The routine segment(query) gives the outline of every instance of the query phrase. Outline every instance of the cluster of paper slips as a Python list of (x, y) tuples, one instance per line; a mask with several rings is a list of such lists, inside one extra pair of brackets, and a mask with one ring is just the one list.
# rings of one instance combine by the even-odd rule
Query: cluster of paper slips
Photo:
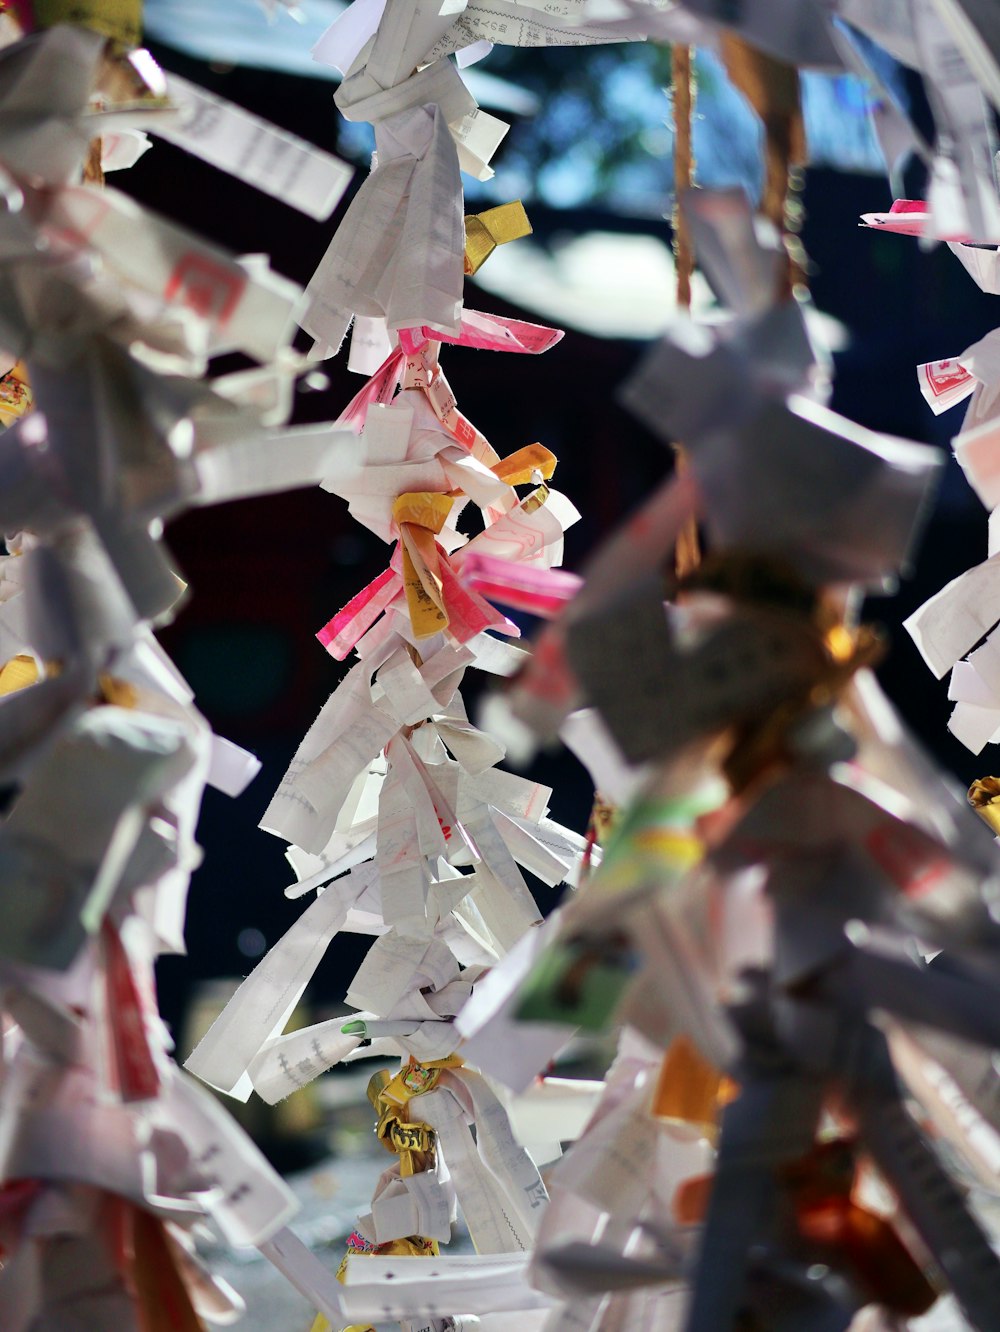
[[(627, 408), (686, 459), (576, 574), (560, 570), (564, 532), (580, 515), (552, 483), (557, 459), (530, 431), (501, 454), (462, 412), (442, 366), (452, 346), (519, 355), (547, 354), (562, 332), (465, 305), (465, 278), (531, 227), (518, 201), (465, 216), (462, 172), (484, 181), (507, 126), (479, 109), (460, 72), (498, 44), (743, 43), (754, 70), (845, 69), (869, 79), (880, 142), (925, 160), (929, 192), (864, 222), (950, 246), (983, 291), (999, 293), (1000, 206), (991, 138), (1000, 97), (1000, 26), (989, 0), (354, 0), (313, 51), (344, 75), (334, 98), (343, 116), (374, 125), (377, 151), (306, 290), (157, 216), (102, 182), (163, 138), (323, 223), (354, 174), (337, 158), (160, 68), (142, 47), (140, 0), (12, 0), (0, 15), (0, 597), (0, 773), (9, 798), (0, 829), (0, 1326), (7, 1332), (192, 1332), (239, 1318), (243, 1301), (198, 1258), (198, 1226), (209, 1217), (233, 1247), (257, 1247), (317, 1310), (316, 1329), (399, 1320), (406, 1331), (891, 1332), (953, 1301), (977, 1332), (996, 1332), (1000, 1262), (966, 1192), (1000, 1185), (1000, 888), (990, 778), (968, 803), (909, 736), (871, 673), (883, 646), (859, 605), (905, 571), (944, 461), (934, 448), (863, 429), (827, 407), (832, 369), (805, 293), (790, 290), (786, 244), (740, 191), (688, 190), (677, 214), (719, 305), (709, 325), (678, 311), (620, 395)], [(186, 591), (161, 539), (165, 522), (188, 508), (317, 484), (387, 545), (386, 569), (320, 626), (303, 626), (303, 649), (352, 660), (272, 796), (260, 826), (284, 840), (301, 910), (178, 1069), (155, 1000), (154, 959), (180, 950), (202, 790), (244, 791), (260, 764), (210, 729), (154, 634)], [(369, 1093), (390, 1160), (340, 1270), (294, 1234), (295, 1197), (212, 1092), (278, 1103), (344, 1060), (381, 1060)], [(1000, 736), (1000, 539), (990, 523), (990, 559), (947, 586), (907, 623), (931, 669), (952, 672), (953, 730), (975, 753)], [(985, 505), (1000, 505), (1000, 359), (992, 333), (959, 356), (919, 367), (920, 387), (936, 411), (973, 396), (955, 454)], [(580, 757), (599, 793), (590, 830), (575, 832), (549, 817), (551, 790), (502, 764), (558, 740)], [(291, 426), (294, 384), (351, 331), (350, 365), (365, 382), (335, 422)], [(373, 937), (344, 994), (355, 1016), (295, 1029), (292, 1016), (337, 934)], [(580, 1030), (615, 1034), (618, 1054), (600, 1082), (552, 1077), (553, 1062)], [(881, 85), (885, 54), (921, 73), (935, 120), (932, 143)], [(460, 690), (470, 668), (496, 678), (489, 704), (471, 721)], [(673, 552), (695, 522), (706, 551), (679, 575)], [(460, 1211), (477, 1253), (441, 1254)], [(211, 359), (238, 351), (256, 368), (218, 376)], [(517, 643), (526, 616), (543, 622), (530, 651)], [(516, 391), (518, 361), (496, 359), (496, 373)], [(299, 327), (316, 339), (308, 357), (293, 348)]]

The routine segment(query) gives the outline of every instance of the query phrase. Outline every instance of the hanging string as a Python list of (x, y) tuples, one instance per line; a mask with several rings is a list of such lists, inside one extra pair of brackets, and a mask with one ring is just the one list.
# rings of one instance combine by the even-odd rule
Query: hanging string
[(676, 278), (676, 299), (678, 307), (688, 310), (691, 304), (691, 279), (694, 267), (694, 253), (688, 228), (679, 205), (682, 194), (693, 185), (694, 167), (692, 129), (694, 90), (691, 47), (676, 43), (672, 48), (672, 92), (674, 131), (674, 204), (672, 220)]
[(805, 256), (797, 233), (801, 219), (801, 206), (795, 196), (801, 187), (800, 168), (806, 160), (805, 134), (801, 106), (801, 87), (797, 68), (758, 50), (736, 34), (727, 32), (722, 39), (722, 54), (729, 80), (745, 97), (763, 125), (765, 137), (765, 171), (760, 210), (784, 239), (786, 259), (779, 277), (778, 300), (789, 297), (796, 287), (805, 283)]
[[(674, 204), (672, 222), (676, 278), (676, 304), (679, 309), (689, 310), (691, 305), (691, 286), (695, 257), (688, 226), (680, 206), (680, 201), (685, 191), (692, 187), (694, 178), (694, 163), (692, 130), (695, 88), (691, 46), (675, 44), (672, 48), (672, 94), (674, 129)], [(678, 537), (675, 548), (675, 572), (678, 578), (684, 578), (699, 565), (701, 556), (697, 525), (693, 516), (685, 525)], [(687, 466), (686, 454), (682, 443), (674, 442), (676, 471), (682, 474)]]

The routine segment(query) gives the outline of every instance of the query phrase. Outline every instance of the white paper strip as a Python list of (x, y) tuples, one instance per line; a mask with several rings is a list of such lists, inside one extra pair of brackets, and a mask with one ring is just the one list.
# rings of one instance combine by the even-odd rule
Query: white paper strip
[(329, 217), (341, 199), (353, 175), (353, 169), (337, 157), (173, 73), (168, 75), (168, 93), (179, 109), (178, 117), (166, 116), (151, 123), (152, 131), (205, 161), (320, 221)]

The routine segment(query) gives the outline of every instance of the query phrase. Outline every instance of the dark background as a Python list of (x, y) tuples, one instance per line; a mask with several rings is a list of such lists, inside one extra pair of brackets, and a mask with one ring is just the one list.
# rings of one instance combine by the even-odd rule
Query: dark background
[[(281, 893), (292, 878), (280, 840), (258, 830), (256, 824), (301, 737), (346, 669), (326, 654), (313, 635), (353, 594), (387, 565), (388, 548), (349, 518), (343, 501), (317, 489), (197, 511), (171, 524), (167, 539), (192, 594), (161, 640), (197, 693), (197, 703), (218, 732), (258, 754), (264, 770), (238, 801), (207, 790), (199, 835), (206, 859), (192, 880), (188, 916), (188, 957), (162, 959), (159, 972), (162, 1010), (169, 1023), (179, 1023), (194, 982), (215, 976), (243, 976), (302, 910)], [(923, 254), (914, 240), (859, 229), (858, 214), (887, 208), (892, 196), (884, 178), (819, 168), (804, 175), (805, 245), (812, 262), (811, 288), (816, 306), (845, 323), (852, 341), (838, 357), (833, 407), (864, 425), (945, 446), (962, 421), (959, 409), (935, 419), (916, 389), (915, 365), (959, 353), (996, 324), (995, 299), (982, 295), (944, 246)], [(503, 363), (493, 354), (449, 348), (446, 371), (463, 409), (503, 454), (538, 439), (560, 458), (556, 481), (584, 515), (567, 537), (566, 564), (571, 568), (670, 468), (669, 452), (616, 403), (615, 391), (645, 347), (571, 332), (550, 354)], [(946, 684), (934, 680), (900, 626), (906, 616), (947, 581), (986, 556), (986, 515), (951, 458), (913, 573), (895, 596), (872, 601), (868, 612), (888, 629), (893, 646), (879, 674), (906, 721), (964, 784), (990, 770), (990, 750), (977, 759), (948, 735)], [(275, 269), (305, 285), (324, 251), (344, 205), (326, 224), (312, 221), (161, 142), (113, 183), (145, 204), (240, 253), (267, 251)], [(332, 151), (338, 151), (338, 120), (330, 84), (261, 71), (212, 67), (153, 46), (160, 63)], [(670, 239), (667, 223), (621, 217), (609, 208), (568, 211), (533, 203), (529, 210), (537, 242), (591, 230), (636, 230)], [(553, 786), (552, 815), (582, 831), (592, 795), (585, 772), (564, 753), (541, 756), (532, 774)], [(338, 358), (325, 365), (329, 388), (298, 393), (295, 420), (333, 420), (362, 382)], [(340, 939), (311, 990), (317, 1001), (341, 999), (365, 944)], [(548, 78), (559, 78), (560, 58), (568, 71), (575, 52), (546, 52)], [(533, 318), (478, 291), (474, 306)], [(472, 674), (462, 692), (471, 700), (480, 686)], [(543, 909), (557, 900), (553, 890), (543, 889)], [(909, 180), (910, 194), (919, 198), (920, 181)]]

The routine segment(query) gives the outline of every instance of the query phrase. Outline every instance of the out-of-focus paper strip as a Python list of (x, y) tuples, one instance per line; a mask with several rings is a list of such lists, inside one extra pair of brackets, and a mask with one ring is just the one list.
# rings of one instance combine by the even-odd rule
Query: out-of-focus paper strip
[(259, 1245), (260, 1251), (324, 1317), (338, 1324), (343, 1320), (344, 1310), (341, 1295), (342, 1288), (337, 1281), (335, 1273), (328, 1271), (319, 1260), (290, 1229), (284, 1228)]
[(154, 133), (319, 221), (328, 218), (343, 196), (353, 174), (352, 168), (335, 156), (172, 73), (168, 75), (169, 94), (180, 110), (178, 115), (158, 118), (149, 126)]
[(269, 360), (288, 340), (301, 293), (295, 285), (258, 266), (244, 267), (228, 254), (171, 223), (141, 210), (134, 202), (115, 190), (81, 186), (60, 191), (52, 200), (44, 219), (46, 232), (66, 244), (91, 248), (100, 255), (115, 278), (159, 298), (165, 304), (188, 309), (210, 328), (213, 350), (240, 348), (261, 360)]
[(1000, 108), (1000, 34), (998, 30), (996, 10), (991, 0), (934, 0), (935, 8), (951, 32), (965, 59), (979, 83), (996, 107)]
[(262, 762), (254, 755), (222, 737), (213, 736), (210, 765), (207, 777), (208, 783), (225, 794), (234, 798), (240, 795), (260, 771)]

